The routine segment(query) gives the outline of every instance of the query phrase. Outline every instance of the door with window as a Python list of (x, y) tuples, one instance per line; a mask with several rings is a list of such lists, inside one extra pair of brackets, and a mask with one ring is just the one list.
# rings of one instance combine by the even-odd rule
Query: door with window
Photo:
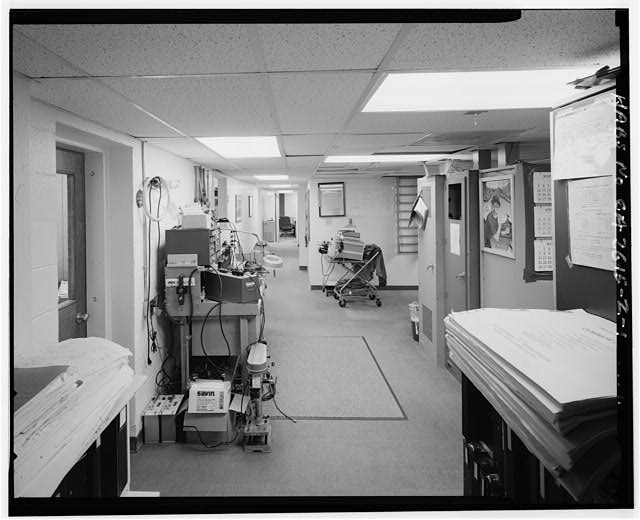
[(58, 203), (57, 226), (58, 284), (58, 302), (59, 342), (68, 338), (87, 337), (87, 323), (88, 317), (86, 301), (86, 263), (84, 155), (75, 151), (57, 148), (56, 155), (57, 188), (56, 193)]
[[(463, 171), (449, 174), (446, 181), (445, 194), (445, 316), (454, 311), (461, 311), (479, 307), (479, 223), (478, 175), (476, 171)], [(458, 377), (459, 372), (449, 359), (448, 349), (445, 351), (445, 365)]]

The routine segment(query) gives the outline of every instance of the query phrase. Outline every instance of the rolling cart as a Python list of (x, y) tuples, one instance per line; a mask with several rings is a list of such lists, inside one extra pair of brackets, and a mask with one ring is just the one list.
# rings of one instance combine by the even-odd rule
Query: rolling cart
[(370, 267), (381, 252), (378, 251), (365, 261), (352, 260), (338, 257), (330, 259), (330, 263), (342, 265), (347, 270), (335, 284), (333, 292), (335, 299), (337, 299), (340, 307), (346, 307), (346, 298), (367, 298), (370, 300), (374, 300), (379, 308), (382, 304), (377, 294), (377, 287), (370, 282), (373, 276), (373, 271)]

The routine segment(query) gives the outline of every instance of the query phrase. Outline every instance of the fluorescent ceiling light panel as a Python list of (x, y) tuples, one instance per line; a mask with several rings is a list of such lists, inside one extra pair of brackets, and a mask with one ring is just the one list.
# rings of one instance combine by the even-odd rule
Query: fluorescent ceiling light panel
[(286, 184), (284, 185), (269, 185), (269, 188), (278, 189), (282, 189), (291, 188), (294, 186), (290, 184)]
[(377, 155), (330, 155), (325, 158), (325, 163), (411, 163), (430, 162), (437, 161), (451, 156), (439, 154), (379, 154)]
[(288, 175), (284, 175), (278, 174), (269, 175), (265, 174), (266, 175), (254, 175), (254, 176), (257, 180), (266, 181), (279, 181), (288, 180)]
[(246, 136), (242, 137), (217, 137), (195, 138), (200, 142), (224, 158), (234, 159), (235, 158), (252, 158), (275, 157), (281, 157), (280, 150), (275, 136)]
[(428, 73), (389, 73), (362, 110), (364, 112), (447, 111), (513, 109), (551, 107), (576, 92), (572, 85), (566, 85), (575, 79), (593, 74), (595, 70), (575, 69), (552, 70), (510, 71), (483, 71)]

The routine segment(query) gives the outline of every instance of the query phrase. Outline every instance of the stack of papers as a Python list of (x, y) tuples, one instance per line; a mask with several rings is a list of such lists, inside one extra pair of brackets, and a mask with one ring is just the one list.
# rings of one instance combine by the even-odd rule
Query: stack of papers
[(576, 499), (580, 499), (596, 481), (594, 472), (608, 472), (620, 457), (616, 437), (616, 327), (614, 323), (580, 310), (566, 311), (499, 309), (477, 309), (448, 315), (445, 321), (447, 342), (453, 360), (515, 432), (529, 449)]
[(17, 354), (14, 359), (15, 368), (33, 368), (55, 366), (68, 367), (15, 412), (13, 438), (16, 457), (14, 464), (14, 476), (15, 496), (50, 496), (55, 489), (42, 489), (35, 484), (40, 473), (55, 472), (64, 465), (63, 475), (74, 465), (88, 446), (84, 446), (86, 439), (95, 439), (106, 425), (105, 421), (119, 411), (114, 409), (121, 394), (133, 380), (133, 372), (128, 363), (131, 351), (104, 338), (83, 338), (68, 340), (49, 346), (34, 354)]

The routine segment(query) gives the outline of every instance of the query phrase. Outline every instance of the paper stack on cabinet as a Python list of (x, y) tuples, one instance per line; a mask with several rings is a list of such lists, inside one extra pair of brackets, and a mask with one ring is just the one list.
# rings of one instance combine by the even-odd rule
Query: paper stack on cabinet
[[(567, 477), (575, 468), (593, 466), (593, 460), (600, 460), (602, 468), (609, 467), (619, 454), (616, 438), (616, 324), (580, 310), (568, 311), (553, 311), (537, 309), (477, 309), (448, 315), (445, 320), (446, 336), (452, 359), (495, 408), (527, 446), (554, 475)], [(569, 491), (576, 498), (586, 490), (575, 484)]]

